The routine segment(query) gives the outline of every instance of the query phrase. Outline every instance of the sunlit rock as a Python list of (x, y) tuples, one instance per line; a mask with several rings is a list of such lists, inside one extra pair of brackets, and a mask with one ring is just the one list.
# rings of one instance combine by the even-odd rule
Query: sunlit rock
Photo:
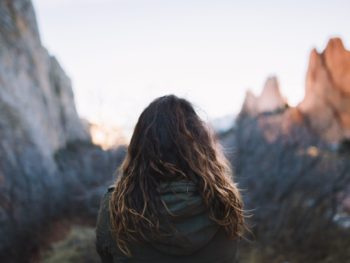
[(124, 135), (121, 128), (116, 126), (104, 123), (89, 123), (89, 128), (93, 143), (100, 146), (105, 150), (119, 147), (121, 145), (126, 145), (128, 141), (127, 140), (127, 139)]
[(350, 52), (344, 48), (342, 41), (338, 38), (334, 38), (329, 41), (327, 47), (322, 53), (318, 53), (314, 48), (310, 55), (309, 64), (306, 81), (305, 97), (298, 107), (305, 116), (313, 131), (327, 141), (333, 143), (337, 143), (345, 139), (350, 139)]
[(282, 96), (280, 91), (278, 82), (276, 77), (269, 77), (266, 82), (263, 89), (261, 94), (258, 96), (254, 95), (251, 91), (247, 91), (245, 99), (242, 108), (242, 112), (251, 115), (256, 115), (261, 113), (272, 112), (285, 108), (287, 104), (286, 99)]

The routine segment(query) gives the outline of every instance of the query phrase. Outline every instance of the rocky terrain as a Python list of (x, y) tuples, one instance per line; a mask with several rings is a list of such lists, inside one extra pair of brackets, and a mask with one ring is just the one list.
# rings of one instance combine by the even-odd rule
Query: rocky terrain
[(281, 112), (282, 114), (269, 118), (268, 122), (276, 122), (276, 129), (279, 125), (279, 131), (288, 134), (288, 130), (296, 126), (303, 126), (309, 130), (313, 135), (319, 137), (327, 143), (338, 145), (350, 139), (350, 51), (346, 50), (340, 38), (330, 39), (325, 49), (322, 53), (318, 53), (315, 49), (311, 51), (305, 85), (305, 98), (295, 107), (289, 107), (286, 100), (281, 94), (276, 77), (270, 77), (267, 81), (260, 96), (256, 96), (248, 90), (242, 109), (241, 114), (252, 116), (256, 116), (260, 114)]
[[(125, 154), (125, 147), (119, 145), (121, 138), (118, 129), (89, 124), (79, 118), (76, 109), (70, 80), (57, 61), (42, 45), (31, 0), (1, 0), (0, 5), (0, 262), (99, 262), (94, 249), (94, 226), (100, 198), (115, 177), (115, 171)], [(323, 53), (312, 50), (306, 77), (305, 97), (297, 107), (290, 107), (280, 91), (277, 77), (269, 77), (259, 97), (248, 91), (240, 114), (232, 128), (224, 130), (219, 136), (227, 155), (232, 163), (248, 209), (252, 215), (248, 220), (251, 225), (253, 242), (242, 242), (241, 262), (324, 262), (348, 262), (350, 258), (350, 215), (350, 52), (346, 50), (340, 39), (331, 39)], [(90, 133), (99, 135), (92, 141)]]
[(243, 190), (246, 206), (253, 211), (250, 221), (255, 242), (251, 245), (243, 245), (242, 252), (243, 262), (346, 262), (350, 260), (350, 255), (347, 248), (350, 244), (350, 164), (349, 130), (350, 104), (349, 98), (350, 54), (344, 47), (340, 39), (331, 39), (322, 54), (312, 49), (306, 78), (305, 97), (296, 107), (290, 107), (281, 94), (276, 78), (269, 78), (260, 97), (248, 92), (240, 114), (232, 130), (228, 133), (221, 135), (221, 141), (224, 145), (235, 169), (237, 180)]
[(120, 161), (119, 156), (123, 156), (123, 152), (119, 150), (104, 151), (91, 143), (89, 131), (77, 114), (70, 80), (57, 61), (42, 45), (32, 4), (30, 0), (0, 0), (0, 197), (0, 262), (28, 262), (32, 258), (38, 257), (42, 243), (48, 240), (42, 233), (50, 232), (51, 222), (70, 217), (75, 220), (94, 223), (100, 196), (104, 190), (104, 186), (113, 179), (112, 173)]
[(265, 84), (261, 94), (258, 96), (254, 95), (249, 89), (246, 93), (246, 96), (242, 106), (242, 110), (241, 111), (252, 116), (255, 115), (266, 112), (272, 112), (278, 110), (283, 110), (287, 105), (286, 99), (282, 97), (279, 86), (277, 78), (274, 76), (268, 78)]
[(313, 49), (310, 55), (309, 66), (306, 79), (306, 94), (304, 100), (300, 103), (298, 107), (308, 120), (311, 128), (315, 133), (327, 141), (333, 143), (338, 143), (342, 141), (350, 139), (350, 52), (345, 49), (341, 39), (336, 38), (330, 40), (326, 48), (321, 54)]

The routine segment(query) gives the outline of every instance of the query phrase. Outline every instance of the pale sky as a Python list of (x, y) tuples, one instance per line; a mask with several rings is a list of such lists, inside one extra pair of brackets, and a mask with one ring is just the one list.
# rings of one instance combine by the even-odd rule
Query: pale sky
[(345, 45), (350, 49), (350, 0), (289, 1), (179, 0), (34, 0), (43, 43), (48, 49), (50, 53), (56, 56), (67, 73), (72, 79), (78, 111), (81, 116), (94, 121), (115, 124), (127, 129), (132, 128), (142, 110), (156, 97), (171, 93), (187, 98), (195, 104), (207, 119), (239, 113), (247, 88), (259, 94), (268, 75), (277, 75), (283, 93), (293, 106), (302, 99), (304, 92), (304, 82), (309, 53), (312, 48), (323, 49), (330, 36), (341, 36)]

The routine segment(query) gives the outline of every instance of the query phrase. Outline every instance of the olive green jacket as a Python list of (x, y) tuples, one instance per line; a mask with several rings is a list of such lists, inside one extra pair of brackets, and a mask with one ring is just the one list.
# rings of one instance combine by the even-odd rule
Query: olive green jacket
[(122, 254), (110, 232), (109, 209), (109, 200), (113, 189), (111, 186), (105, 195), (102, 200), (97, 222), (96, 235), (96, 247), (103, 263), (111, 263), (128, 262), (133, 263), (146, 262), (155, 263), (160, 262), (165, 263), (169, 262), (194, 263), (232, 263), (237, 262), (237, 241), (229, 239), (223, 229), (210, 219), (201, 197), (195, 184), (189, 181), (182, 180), (170, 183), (162, 184), (160, 188), (161, 198), (166, 204), (168, 212), (164, 211), (164, 216), (167, 216), (171, 223), (175, 228), (173, 235), (163, 239), (152, 242), (139, 244), (128, 244), (133, 257), (128, 257)]

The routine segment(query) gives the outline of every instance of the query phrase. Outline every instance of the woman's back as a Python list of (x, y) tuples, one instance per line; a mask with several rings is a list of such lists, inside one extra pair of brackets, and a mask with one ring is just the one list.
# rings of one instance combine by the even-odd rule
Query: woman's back
[(233, 180), (233, 175), (228, 161), (223, 154), (217, 141), (205, 122), (201, 120), (190, 103), (186, 100), (171, 95), (158, 98), (151, 103), (141, 114), (133, 132), (126, 156), (120, 168), (120, 174), (113, 188), (106, 194), (101, 207), (97, 228), (97, 248), (104, 262), (234, 262), (236, 253), (236, 240), (241, 237), (244, 227), (243, 205), (239, 191)]
[(97, 230), (97, 249), (103, 261), (101, 262), (131, 262), (135, 263), (142, 262), (150, 262), (154, 263), (161, 262), (179, 262), (184, 263), (189, 262), (193, 263), (198, 262), (229, 263), (236, 262), (237, 252), (237, 241), (228, 238), (223, 228), (209, 218), (209, 214), (204, 204), (196, 186), (192, 181), (180, 180), (172, 182), (161, 184), (160, 191), (161, 198), (165, 203), (169, 211), (162, 213), (175, 227), (170, 234), (152, 242), (130, 243), (130, 248), (132, 255), (130, 258), (124, 255), (120, 250), (110, 232), (111, 224), (110, 226), (109, 207), (110, 197), (115, 187), (109, 188), (102, 201), (98, 219)]

